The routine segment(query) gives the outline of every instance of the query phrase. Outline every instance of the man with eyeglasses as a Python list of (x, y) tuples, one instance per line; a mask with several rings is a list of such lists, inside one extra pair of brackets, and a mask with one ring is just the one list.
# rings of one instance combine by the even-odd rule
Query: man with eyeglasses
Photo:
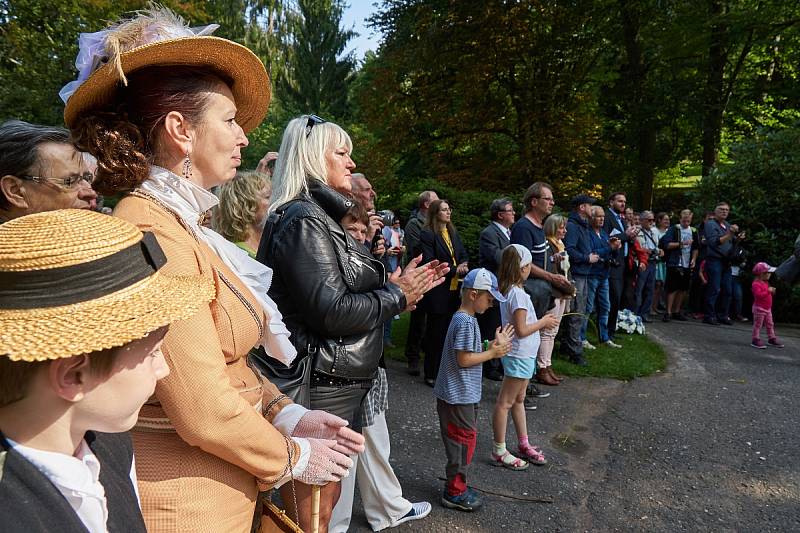
[(621, 244), (618, 261), (609, 268), (609, 296), (610, 306), (608, 322), (609, 337), (614, 341), (618, 312), (623, 306), (623, 296), (627, 278), (633, 274), (626, 269), (629, 248), (636, 237), (638, 230), (626, 216), (626, 196), (624, 192), (616, 191), (609, 196), (609, 203), (604, 222), (604, 231), (608, 234), (610, 239), (617, 239)]
[[(526, 213), (511, 228), (511, 243), (523, 245), (530, 250), (532, 257), (531, 272), (525, 283), (525, 290), (530, 295), (537, 317), (542, 317), (551, 308), (551, 286), (559, 287), (565, 292), (572, 293), (572, 286), (570, 282), (565, 276), (548, 272), (545, 262), (548, 248), (543, 226), (545, 218), (551, 214), (555, 203), (552, 186), (544, 182), (536, 182), (529, 187), (524, 194), (522, 203)], [(543, 398), (549, 396), (550, 392), (540, 391), (531, 383), (528, 392), (528, 396)], [(531, 410), (537, 408), (526, 399), (525, 408)]]
[[(507, 198), (494, 199), (490, 206), (491, 222), (481, 231), (479, 239), (479, 265), (497, 276), (503, 250), (510, 244), (511, 228), (515, 221), (515, 213), (512, 201)], [(493, 305), (477, 317), (483, 339), (493, 340), (495, 331), (502, 324), (498, 305)], [(499, 359), (492, 359), (483, 363), (483, 377), (492, 380), (499, 381), (503, 379), (502, 365)]]
[(0, 125), (0, 223), (29, 214), (67, 208), (96, 209), (97, 195), (91, 185), (93, 175), (89, 168), (86, 157), (75, 149), (66, 129), (31, 124), (13, 119)]
[(652, 211), (643, 211), (639, 217), (641, 229), (637, 237), (638, 245), (647, 253), (647, 259), (639, 262), (635, 293), (636, 297), (636, 314), (640, 316), (643, 322), (648, 323), (652, 321), (649, 317), (655, 286), (656, 262), (664, 255), (664, 251), (658, 246), (659, 239), (653, 231), (653, 226), (655, 218)]
[(730, 210), (730, 205), (726, 202), (720, 202), (715, 206), (714, 217), (706, 222), (704, 228), (704, 234), (706, 242), (706, 249), (705, 270), (708, 280), (705, 297), (704, 314), (704, 322), (713, 325), (723, 324), (732, 325), (728, 312), (730, 306), (731, 286), (731, 256), (735, 243), (745, 237), (745, 232), (740, 232), (737, 224), (728, 224), (727, 220)]

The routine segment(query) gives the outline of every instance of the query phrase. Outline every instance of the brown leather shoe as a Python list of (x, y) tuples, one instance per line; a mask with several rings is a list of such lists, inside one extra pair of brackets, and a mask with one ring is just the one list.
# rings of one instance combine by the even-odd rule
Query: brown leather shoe
[(553, 378), (548, 371), (549, 367), (547, 368), (542, 368), (537, 370), (537, 381), (544, 385), (551, 386), (555, 386), (559, 385), (559, 381)]
[(553, 372), (552, 366), (550, 366), (546, 368), (547, 373), (551, 376), (550, 377), (559, 382), (563, 381), (565, 377), (557, 375), (554, 371)]

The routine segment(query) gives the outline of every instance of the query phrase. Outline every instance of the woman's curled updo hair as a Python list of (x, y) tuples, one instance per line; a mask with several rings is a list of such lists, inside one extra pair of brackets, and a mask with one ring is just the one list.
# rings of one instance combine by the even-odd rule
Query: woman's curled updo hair
[(151, 164), (157, 164), (161, 155), (159, 145), (161, 130), (166, 115), (172, 111), (179, 112), (194, 126), (201, 126), (212, 93), (222, 84), (232, 85), (228, 80), (209, 70), (195, 67), (177, 66), (152, 66), (127, 74), (128, 86), (119, 88), (113, 109), (91, 112), (80, 119), (71, 132), (79, 149), (91, 153), (97, 160), (97, 169), (93, 188), (102, 194), (110, 195), (128, 192), (136, 188), (148, 178)]

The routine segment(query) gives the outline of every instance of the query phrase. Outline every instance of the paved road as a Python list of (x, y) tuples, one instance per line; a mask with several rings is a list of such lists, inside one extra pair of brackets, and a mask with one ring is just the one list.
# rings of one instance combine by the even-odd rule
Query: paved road
[[(390, 399), (389, 424), (392, 435), (392, 461), (408, 499), (433, 501), (435, 507), (427, 520), (402, 525), (393, 531), (527, 532), (532, 531), (800, 531), (800, 393), (800, 330), (777, 329), (787, 348), (758, 350), (749, 347), (750, 331), (746, 323), (731, 327), (672, 322), (652, 324), (648, 334), (665, 346), (670, 356), (667, 370), (655, 376), (626, 382), (601, 379), (569, 379), (560, 386), (548, 388), (552, 396), (538, 401), (538, 410), (528, 414), (530, 440), (543, 448), (551, 464), (518, 473), (489, 466), (486, 460), (491, 446), (490, 410), (500, 386), (486, 380), (479, 418), (479, 441), (469, 484), (487, 492), (484, 510), (471, 514), (444, 509), (438, 504), (442, 483), (444, 454), (439, 434), (432, 391), (417, 378), (406, 376), (400, 363), (390, 362)], [(370, 531), (357, 502), (351, 531)]]

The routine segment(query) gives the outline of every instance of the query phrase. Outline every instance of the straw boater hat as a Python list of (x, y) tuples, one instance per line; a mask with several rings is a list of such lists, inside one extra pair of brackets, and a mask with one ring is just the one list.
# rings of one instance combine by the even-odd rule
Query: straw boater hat
[(157, 271), (167, 260), (152, 233), (141, 231), (125, 220), (86, 210), (70, 209), (33, 214), (12, 220), (0, 226), (0, 355), (16, 361), (38, 361), (61, 358), (122, 346), (174, 321), (188, 318), (213, 299), (214, 290), (212, 282), (199, 277), (168, 277)]
[(206, 67), (233, 82), (231, 89), (238, 109), (236, 120), (246, 133), (257, 127), (266, 114), (271, 96), (270, 79), (261, 60), (250, 49), (226, 39), (207, 35), (219, 26), (212, 25), (201, 28), (189, 28), (185, 21), (167, 9), (151, 3), (149, 10), (138, 12), (134, 18), (123, 20), (105, 30), (90, 34), (82, 33), (79, 40), (79, 53), (75, 63), (79, 73), (78, 79), (66, 85), (59, 93), (65, 102), (64, 120), (68, 128), (73, 128), (81, 117), (90, 111), (111, 110), (118, 88), (127, 84), (126, 75), (144, 67), (155, 66), (189, 66)]

